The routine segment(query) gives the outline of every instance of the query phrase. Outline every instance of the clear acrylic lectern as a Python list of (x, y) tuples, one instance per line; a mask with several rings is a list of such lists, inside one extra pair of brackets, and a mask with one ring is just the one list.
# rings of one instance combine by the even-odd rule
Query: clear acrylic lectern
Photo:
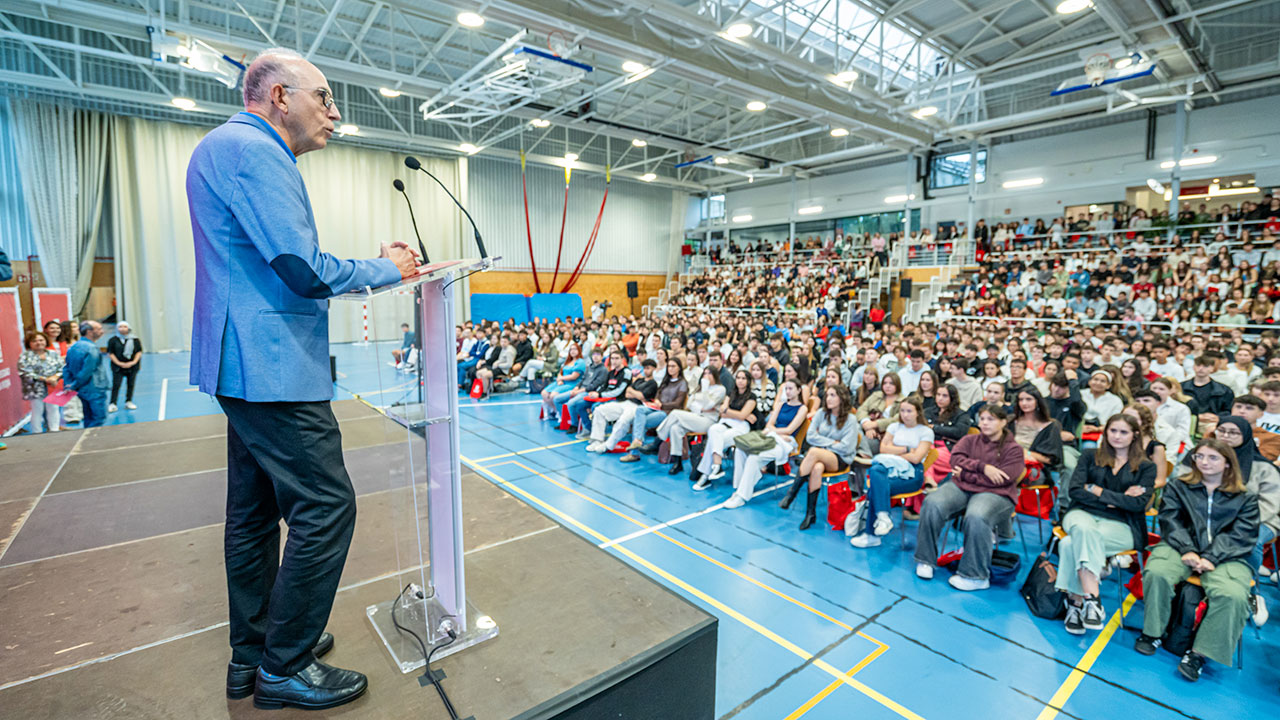
[[(390, 449), (375, 460), (387, 465), (389, 488), (371, 497), (361, 515), (364, 522), (380, 523), (389, 515), (401, 591), (398, 596), (368, 607), (367, 616), (403, 673), (423, 667), (423, 650), (416, 639), (396, 625), (418, 634), (429, 649), (448, 640), (451, 629), (457, 638), (431, 655), (433, 661), (498, 635), (497, 624), (467, 601), (464, 567), (454, 305), (451, 285), (467, 275), (491, 268), (497, 257), (439, 262), (422, 267), (417, 275), (397, 284), (345, 294), (341, 299), (365, 304), (372, 327), (379, 389), (360, 398), (381, 411), (391, 422), (382, 425)], [(391, 359), (391, 350), (400, 345), (399, 330), (391, 337), (377, 335), (378, 329), (408, 322), (409, 301), (412, 305), (417, 344), (397, 367)]]

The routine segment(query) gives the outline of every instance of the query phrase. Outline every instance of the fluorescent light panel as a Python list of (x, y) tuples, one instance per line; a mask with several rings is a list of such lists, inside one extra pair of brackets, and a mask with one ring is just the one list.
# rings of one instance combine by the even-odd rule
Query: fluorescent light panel
[(1007, 181), (1001, 184), (1004, 189), (1013, 189), (1031, 187), (1042, 185), (1045, 182), (1043, 178), (1037, 177), (1035, 178), (1027, 178)]
[(816, 214), (822, 212), (824, 206), (818, 205), (813, 206), (803, 207), (797, 210), (797, 213), (801, 215), (807, 215)]

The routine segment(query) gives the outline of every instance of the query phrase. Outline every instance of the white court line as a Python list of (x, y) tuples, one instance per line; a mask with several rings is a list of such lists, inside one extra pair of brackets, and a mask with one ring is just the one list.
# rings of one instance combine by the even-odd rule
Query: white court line
[[(108, 655), (7, 683), (0, 686), (0, 691), (58, 675), (92, 665), (102, 663), (227, 626), (230, 624), (225, 621)], [(469, 555), (528, 538), (552, 530), (561, 529), (562, 525), (556, 524), (544, 528), (466, 551), (463, 555)], [(365, 586), (374, 582), (396, 576), (404, 571), (395, 571), (338, 588), (338, 593)], [(407, 568), (405, 572), (428, 566), (424, 564), (414, 568)]]
[[(708, 514), (724, 508), (724, 503), (722, 502), (703, 510), (685, 515), (670, 521), (647, 527), (610, 541), (598, 544), (599, 548), (605, 549), (628, 541)], [(788, 480), (755, 492), (752, 497), (754, 498), (791, 484), (794, 480)]]
[(0, 560), (2, 560), (14, 541), (18, 536), (26, 522), (34, 512), (37, 506), (72, 455), (76, 452), (88, 431), (84, 431), (77, 439), (74, 446), (59, 465), (37, 497), (31, 508), (13, 530), (8, 542), (0, 552)]
[(158, 416), (158, 421), (162, 421), (165, 419), (167, 404), (167, 396), (169, 379), (165, 377), (162, 381), (161, 395)]
[(528, 405), (542, 403), (541, 399), (532, 399), (534, 400), (499, 402), (474, 402), (470, 404), (459, 404), (459, 408), (474, 408), (491, 407), (509, 405)]

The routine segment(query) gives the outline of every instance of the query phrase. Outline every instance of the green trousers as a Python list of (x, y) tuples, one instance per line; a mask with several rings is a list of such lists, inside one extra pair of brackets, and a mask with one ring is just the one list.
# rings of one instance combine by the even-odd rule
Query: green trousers
[[(1244, 561), (1230, 561), (1217, 566), (1213, 571), (1200, 576), (1201, 585), (1206, 595), (1207, 607), (1192, 648), (1196, 652), (1219, 663), (1230, 666), (1234, 663), (1234, 653), (1249, 615), (1248, 597), (1250, 592), (1251, 570)], [(1176, 586), (1192, 575), (1191, 569), (1182, 563), (1180, 554), (1163, 542), (1152, 550), (1143, 574), (1144, 610), (1143, 634), (1153, 637), (1161, 637), (1167, 628)]]

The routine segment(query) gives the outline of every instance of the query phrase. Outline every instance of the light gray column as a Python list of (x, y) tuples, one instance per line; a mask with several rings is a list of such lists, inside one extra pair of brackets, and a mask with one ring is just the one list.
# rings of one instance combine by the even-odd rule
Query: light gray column
[(1175, 225), (1180, 207), (1180, 189), (1181, 173), (1180, 164), (1185, 143), (1188, 118), (1187, 102), (1183, 101), (1177, 103), (1175, 112), (1174, 137), (1172, 152), (1173, 167), (1171, 173), (1169, 211), (1171, 223), (1169, 233), (1170, 240), (1176, 233)]

